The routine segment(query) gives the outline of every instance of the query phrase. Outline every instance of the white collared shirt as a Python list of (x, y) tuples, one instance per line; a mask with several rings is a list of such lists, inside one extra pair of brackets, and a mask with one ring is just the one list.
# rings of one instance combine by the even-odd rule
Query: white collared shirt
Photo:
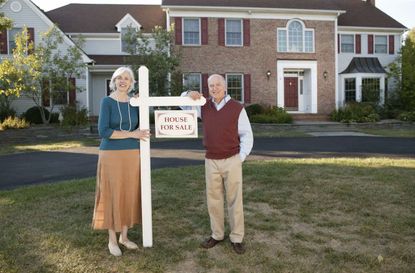
[[(253, 135), (250, 122), (245, 109), (243, 108), (240, 113), (238, 120), (238, 133), (240, 141), (240, 151), (239, 153), (242, 163), (250, 153), (252, 149), (253, 145)], [(227, 94), (221, 102), (217, 103), (212, 99), (217, 111), (221, 110), (231, 98), (228, 94)], [(185, 110), (190, 110), (195, 109), (197, 112), (199, 118), (201, 118), (201, 106), (183, 106), (182, 109)], [(188, 92), (183, 92), (180, 96), (186, 96)]]

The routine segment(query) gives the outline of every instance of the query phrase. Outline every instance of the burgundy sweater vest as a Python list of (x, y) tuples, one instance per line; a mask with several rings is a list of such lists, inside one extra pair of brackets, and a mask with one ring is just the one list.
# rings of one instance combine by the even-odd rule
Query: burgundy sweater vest
[(232, 99), (227, 102), (223, 108), (217, 111), (213, 101), (209, 100), (201, 109), (204, 136), (203, 143), (206, 150), (206, 155), (204, 156), (208, 159), (226, 159), (239, 153), (240, 149), (240, 141), (238, 133), (238, 121), (240, 113), (244, 106)]

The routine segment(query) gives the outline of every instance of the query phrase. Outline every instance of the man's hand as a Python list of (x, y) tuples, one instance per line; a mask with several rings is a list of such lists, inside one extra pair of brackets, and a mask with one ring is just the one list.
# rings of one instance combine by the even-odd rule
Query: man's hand
[(196, 100), (200, 99), (203, 95), (200, 93), (196, 91), (189, 91), (187, 95), (188, 96), (194, 100)]

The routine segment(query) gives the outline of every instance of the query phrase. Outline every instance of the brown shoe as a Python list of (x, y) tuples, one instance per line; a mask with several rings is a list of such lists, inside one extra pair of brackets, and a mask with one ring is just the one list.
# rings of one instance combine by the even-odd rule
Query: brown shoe
[(245, 249), (246, 250), (244, 245), (241, 243), (235, 243), (231, 242), (231, 244), (234, 250), (237, 254), (241, 254), (245, 253)]
[(217, 240), (211, 237), (210, 237), (204, 241), (199, 245), (203, 248), (204, 248), (208, 249), (213, 247), (219, 243), (223, 241), (224, 240)]

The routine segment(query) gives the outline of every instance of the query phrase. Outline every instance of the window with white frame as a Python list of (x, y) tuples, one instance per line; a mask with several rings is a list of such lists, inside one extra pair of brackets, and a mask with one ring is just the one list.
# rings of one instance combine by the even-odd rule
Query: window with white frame
[(22, 28), (13, 28), (9, 30), (8, 39), (8, 50), (9, 54), (12, 54), (13, 50), (16, 48), (16, 35), (20, 35), (23, 30)]
[(128, 52), (132, 50), (133, 49), (129, 47), (133, 46), (131, 42), (136, 39), (136, 35), (137, 31), (135, 28), (129, 27), (124, 27), (126, 28), (121, 28), (121, 51), (124, 52)]
[(183, 75), (183, 86), (184, 90), (201, 91), (201, 74), (199, 73), (186, 73), (184, 74)]
[(342, 34), (341, 36), (340, 34), (341, 52), (342, 53), (354, 53), (355, 49), (354, 36), (353, 34)]
[(242, 20), (240, 19), (226, 19), (226, 34), (225, 39), (227, 47), (228, 46), (242, 46), (243, 41), (242, 40), (242, 35), (243, 31), (242, 26)]
[(183, 45), (200, 45), (200, 19), (198, 18), (184, 18), (183, 21)]
[(352, 102), (356, 101), (356, 79), (354, 78), (346, 78), (344, 83), (345, 97), (345, 102)]
[(361, 87), (362, 95), (362, 102), (378, 102), (380, 98), (381, 89), (380, 88), (380, 78), (362, 78), (362, 83)]
[(243, 102), (243, 78), (243, 74), (238, 74), (234, 73), (236, 74), (226, 74), (227, 90), (227, 94), (231, 96), (234, 99), (238, 101)]
[(375, 38), (375, 53), (378, 53), (383, 54), (387, 53), (387, 36), (385, 35), (376, 35)]
[(278, 42), (277, 47), (279, 52), (301, 52), (310, 53), (314, 52), (314, 30), (305, 28), (303, 23), (298, 20), (292, 20), (287, 23), (287, 28), (277, 28), (277, 40)]

